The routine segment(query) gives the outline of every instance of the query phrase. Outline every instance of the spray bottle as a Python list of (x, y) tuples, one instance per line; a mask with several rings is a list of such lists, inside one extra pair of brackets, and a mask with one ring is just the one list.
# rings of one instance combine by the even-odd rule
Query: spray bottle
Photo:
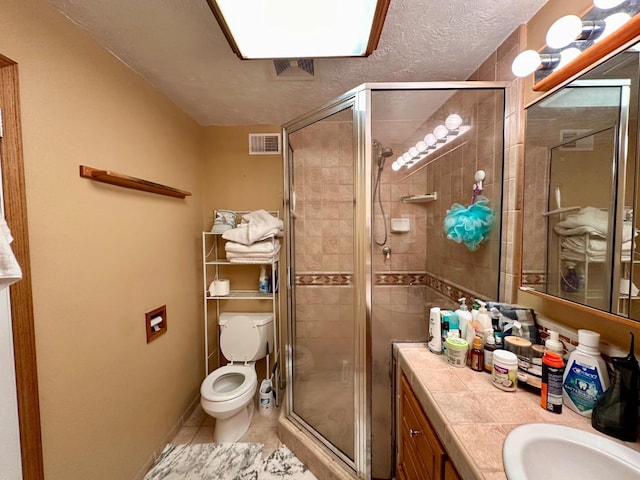
[(266, 271), (266, 267), (265, 265), (261, 265), (261, 269), (259, 279), (259, 292), (262, 293), (269, 293), (269, 278)]

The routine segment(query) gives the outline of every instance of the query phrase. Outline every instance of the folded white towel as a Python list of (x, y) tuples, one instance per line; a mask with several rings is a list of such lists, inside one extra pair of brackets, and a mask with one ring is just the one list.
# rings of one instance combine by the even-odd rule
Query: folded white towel
[(11, 248), (10, 244), (13, 240), (10, 230), (4, 218), (0, 218), (0, 289), (5, 288), (22, 279), (22, 272)]
[[(567, 218), (561, 221), (554, 226), (554, 230), (560, 235), (566, 236), (586, 234), (585, 233), (603, 238), (607, 238), (609, 218), (608, 212), (594, 207), (584, 207), (576, 213), (568, 215)], [(638, 234), (633, 227), (632, 222), (623, 222), (622, 237), (622, 241), (625, 242), (630, 240)]]
[(280, 249), (280, 247), (278, 244), (277, 249), (270, 253), (266, 252), (246, 252), (242, 253), (234, 252), (226, 252), (226, 256), (228, 260), (236, 258), (263, 258), (274, 259), (278, 257)]
[(240, 243), (229, 241), (225, 243), (225, 252), (244, 253), (263, 253), (270, 254), (281, 247), (278, 239), (273, 240), (265, 240), (254, 243), (250, 245), (245, 245)]
[(266, 257), (262, 258), (258, 257), (252, 258), (241, 257), (239, 258), (233, 258), (228, 261), (233, 264), (267, 264), (271, 263), (275, 259)]
[(241, 224), (236, 228), (230, 229), (223, 233), (222, 237), (227, 240), (246, 245), (250, 245), (256, 242), (275, 236), (282, 236), (282, 232), (284, 224), (282, 220), (273, 216), (268, 212), (264, 210), (259, 210), (243, 215)]

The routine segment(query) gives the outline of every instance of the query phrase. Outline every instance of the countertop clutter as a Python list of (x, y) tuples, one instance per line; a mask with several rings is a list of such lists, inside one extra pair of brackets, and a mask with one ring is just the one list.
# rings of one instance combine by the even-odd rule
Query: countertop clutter
[[(513, 392), (502, 391), (493, 386), (489, 373), (473, 371), (469, 368), (458, 368), (448, 365), (445, 356), (431, 353), (425, 343), (396, 343), (393, 350), (396, 361), (398, 383), (403, 372), (453, 464), (463, 479), (503, 480), (507, 478), (503, 469), (502, 449), (505, 438), (511, 430), (521, 425), (531, 423), (551, 423), (565, 425), (602, 435), (591, 427), (591, 420), (565, 408), (560, 415), (549, 412), (540, 407), (540, 395), (532, 391), (520, 388)], [(624, 442), (606, 436), (639, 452), (640, 443)]]

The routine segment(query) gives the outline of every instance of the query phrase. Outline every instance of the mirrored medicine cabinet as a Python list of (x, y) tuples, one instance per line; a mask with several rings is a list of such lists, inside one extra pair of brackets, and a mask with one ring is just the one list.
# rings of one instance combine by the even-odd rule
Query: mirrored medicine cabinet
[(640, 248), (638, 234), (638, 100), (640, 73), (640, 45), (634, 45), (607, 59), (569, 83), (542, 97), (527, 108), (526, 115), (523, 205), (523, 231), (521, 286), (526, 289), (628, 319), (640, 320)]

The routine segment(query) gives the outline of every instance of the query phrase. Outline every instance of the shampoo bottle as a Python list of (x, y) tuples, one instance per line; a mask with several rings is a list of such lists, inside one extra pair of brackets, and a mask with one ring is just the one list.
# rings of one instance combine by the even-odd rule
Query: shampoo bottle
[(581, 328), (578, 332), (578, 347), (570, 354), (563, 377), (563, 401), (569, 408), (586, 417), (591, 417), (597, 400), (609, 386), (609, 378), (605, 362), (599, 351), (599, 344), (600, 334)]
[(466, 338), (467, 330), (468, 325), (471, 323), (472, 317), (471, 313), (468, 308), (466, 304), (466, 298), (463, 297), (458, 300), (460, 304), (459, 308), (455, 312), (458, 318), (459, 324), (460, 338)]
[(441, 324), (440, 307), (434, 307), (430, 309), (429, 322), (428, 347), (431, 352), (438, 354), (442, 354), (442, 341)]

